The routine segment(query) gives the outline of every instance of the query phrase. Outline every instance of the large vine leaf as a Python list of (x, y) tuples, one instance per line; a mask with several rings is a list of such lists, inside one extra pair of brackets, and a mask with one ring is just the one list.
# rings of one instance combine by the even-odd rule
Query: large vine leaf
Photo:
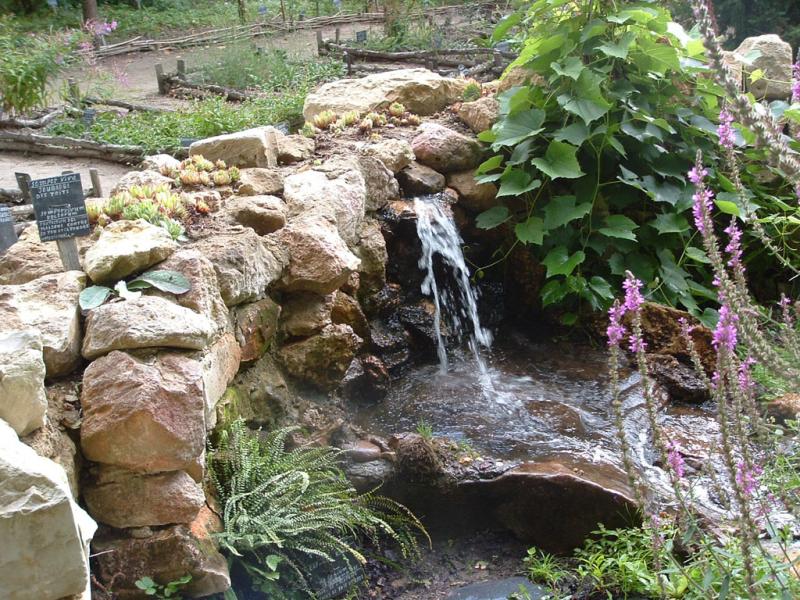
[(610, 57), (622, 59), (626, 59), (631, 43), (636, 39), (636, 35), (633, 31), (628, 31), (616, 42), (607, 42), (598, 46), (597, 49)]
[(188, 292), (191, 286), (188, 280), (179, 272), (164, 270), (157, 270), (148, 272), (129, 282), (127, 286), (129, 290), (143, 289), (151, 286), (162, 291), (174, 294), (182, 294)]
[(588, 128), (583, 122), (577, 122), (557, 130), (553, 135), (553, 139), (557, 141), (565, 141), (577, 146), (581, 146), (589, 137), (590, 133)]
[(556, 62), (551, 63), (551, 67), (555, 73), (561, 76), (565, 76), (577, 81), (585, 69), (586, 67), (579, 57), (575, 56), (570, 56), (560, 63)]
[(575, 196), (561, 196), (552, 198), (545, 208), (545, 214), (544, 223), (545, 227), (548, 231), (557, 228), (577, 219), (584, 217), (590, 212), (592, 207), (590, 203), (582, 203), (576, 206), (576, 200)]
[(82, 310), (89, 310), (101, 306), (109, 297), (112, 293), (111, 289), (105, 286), (98, 286), (96, 285), (85, 288), (79, 295), (79, 305)]
[(537, 179), (533, 179), (529, 173), (521, 169), (513, 168), (502, 175), (500, 187), (497, 193), (497, 197), (512, 196), (519, 196), (540, 187), (541, 181)]
[(581, 74), (574, 86), (572, 93), (560, 95), (557, 99), (560, 105), (569, 112), (581, 118), (587, 125), (605, 115), (612, 106), (602, 95), (601, 86), (604, 80), (603, 76), (586, 69)]
[(481, 229), (492, 229), (506, 222), (511, 217), (510, 212), (506, 206), (495, 206), (483, 212), (476, 217), (476, 226)]
[(519, 223), (515, 226), (515, 232), (518, 239), (526, 244), (532, 244), (541, 245), (545, 234), (543, 221), (540, 217), (531, 216), (526, 221)]
[(567, 143), (553, 140), (549, 145), (544, 157), (535, 158), (530, 162), (553, 180), (560, 178), (573, 179), (581, 177), (586, 174), (582, 171), (576, 156), (578, 148)]
[(585, 260), (585, 253), (582, 251), (577, 251), (569, 256), (566, 246), (560, 245), (550, 250), (547, 255), (541, 262), (547, 269), (546, 277), (549, 278), (559, 275), (570, 276), (575, 268)]
[(639, 226), (631, 219), (623, 215), (609, 215), (606, 219), (606, 227), (601, 228), (597, 231), (608, 237), (631, 240), (636, 242), (637, 236), (633, 233)]
[(542, 125), (546, 115), (544, 111), (536, 109), (519, 112), (507, 117), (497, 124), (493, 130), (495, 134), (495, 139), (492, 148), (496, 150), (504, 146), (513, 146), (528, 138), (538, 134), (543, 131)]
[(690, 226), (686, 218), (679, 214), (675, 213), (664, 213), (656, 216), (654, 220), (649, 223), (650, 226), (657, 230), (660, 235), (671, 234), (679, 234), (689, 230)]

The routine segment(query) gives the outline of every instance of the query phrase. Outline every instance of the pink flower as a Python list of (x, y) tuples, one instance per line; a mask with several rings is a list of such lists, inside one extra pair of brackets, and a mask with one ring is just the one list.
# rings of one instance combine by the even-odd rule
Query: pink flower
[(792, 96), (792, 102), (800, 102), (800, 62), (794, 64), (793, 69)]
[(738, 227), (735, 220), (735, 217), (733, 217), (728, 227), (724, 231), (729, 235), (729, 241), (725, 249), (730, 257), (728, 264), (729, 266), (734, 267), (743, 268), (741, 261), (742, 253), (741, 242), (742, 232)]
[(681, 453), (679, 445), (671, 439), (668, 444), (668, 455), (667, 460), (670, 467), (678, 479), (683, 478), (685, 471), (685, 462)]
[(698, 189), (693, 196), (693, 213), (695, 224), (698, 230), (704, 236), (708, 233), (705, 222), (708, 215), (710, 215), (713, 209), (713, 203), (714, 195), (712, 191), (707, 188)]
[(696, 185), (700, 184), (708, 175), (708, 171), (704, 168), (695, 166), (688, 172), (688, 177), (691, 182)]
[(750, 370), (752, 366), (756, 364), (756, 360), (751, 357), (747, 357), (739, 366), (738, 371), (738, 383), (740, 388), (745, 394), (749, 395), (753, 388), (754, 384)]
[(626, 312), (637, 312), (645, 300), (644, 299), (641, 294), (642, 282), (637, 279), (628, 271), (625, 281), (623, 283), (623, 288), (625, 291), (625, 296), (623, 305)]
[(735, 138), (734, 130), (732, 126), (733, 120), (733, 116), (726, 110), (721, 111), (719, 116), (720, 122), (718, 129), (719, 142), (722, 147), (728, 149), (734, 148)]
[(645, 352), (647, 348), (646, 342), (639, 336), (632, 334), (629, 339), (629, 348), (630, 352), (634, 353)]
[(742, 493), (746, 496), (750, 496), (757, 490), (759, 483), (758, 479), (764, 470), (759, 465), (754, 465), (752, 469), (747, 467), (744, 461), (740, 461), (737, 466), (736, 481), (738, 485), (742, 488)]
[(712, 338), (712, 344), (718, 351), (721, 347), (731, 352), (735, 349), (737, 342), (737, 333), (738, 315), (731, 311), (727, 304), (723, 304), (720, 309), (719, 314), (719, 319)]
[(609, 323), (607, 330), (608, 346), (617, 346), (624, 336), (626, 332), (625, 328), (621, 322), (626, 311), (624, 306), (615, 301), (614, 305), (609, 310)]

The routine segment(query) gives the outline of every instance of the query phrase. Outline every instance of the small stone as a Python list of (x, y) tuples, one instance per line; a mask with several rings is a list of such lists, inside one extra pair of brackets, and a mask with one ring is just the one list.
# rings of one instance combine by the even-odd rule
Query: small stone
[(206, 416), (206, 428), (210, 431), (216, 424), (216, 405), (239, 370), (241, 359), (241, 352), (235, 337), (232, 333), (226, 333), (221, 336), (198, 357), (202, 366), (203, 388)]
[(459, 198), (459, 204), (465, 207), (466, 209), (475, 214), (483, 212), (496, 205), (496, 201), (497, 187), (492, 183), (477, 183), (475, 179), (475, 173), (473, 169), (465, 172), (453, 173), (447, 176), (447, 185), (456, 190)]
[(432, 194), (440, 192), (444, 189), (446, 182), (445, 176), (438, 172), (426, 166), (413, 161), (409, 166), (406, 167), (397, 174), (397, 178), (401, 188), (405, 196)]
[(680, 362), (674, 356), (659, 354), (647, 354), (647, 361), (648, 370), (653, 378), (665, 388), (671, 400), (680, 402), (695, 403), (701, 403), (710, 399), (710, 392), (704, 381), (696, 372), (694, 368)]
[(458, 116), (473, 132), (477, 134), (490, 129), (497, 122), (499, 115), (499, 101), (493, 96), (486, 96), (472, 102), (463, 102), (458, 111)]
[(282, 326), (287, 335), (298, 337), (306, 337), (317, 333), (332, 322), (331, 317), (335, 296), (338, 292), (324, 296), (306, 292), (301, 292), (287, 297), (283, 303)]
[(236, 166), (241, 168), (254, 167), (276, 167), (278, 160), (278, 138), (284, 134), (270, 126), (247, 129), (236, 133), (217, 136), (194, 142), (189, 149), (190, 156), (200, 155), (213, 162), (220, 160), (225, 161), (228, 166)]
[(481, 144), (475, 139), (464, 135), (436, 123), (426, 123), (419, 127), (419, 132), (412, 142), (412, 146), (418, 162), (438, 171), (444, 173), (463, 171), (477, 167), (481, 163), (483, 151)]
[(161, 186), (165, 186), (168, 188), (172, 188), (174, 181), (168, 177), (163, 175), (157, 170), (145, 170), (141, 171), (133, 171), (124, 175), (110, 191), (110, 197), (120, 194), (121, 192), (130, 190), (133, 186), (155, 188)]
[(282, 172), (277, 169), (254, 168), (240, 170), (240, 177), (236, 191), (237, 195), (244, 196), (278, 195), (283, 193), (284, 185), (284, 178)]
[(315, 149), (315, 141), (311, 138), (296, 134), (294, 135), (278, 136), (278, 162), (284, 165), (288, 165), (307, 160), (313, 156)]
[(147, 170), (160, 172), (167, 169), (172, 170), (179, 170), (180, 168), (181, 161), (168, 154), (159, 154), (153, 155), (145, 156), (141, 164), (142, 170)]
[(250, 367), (238, 373), (232, 385), (220, 401), (217, 408), (219, 422), (229, 422), (233, 419), (240, 417), (250, 424), (272, 428), (288, 420), (297, 421), (300, 417), (295, 400), (275, 359), (271, 354), (265, 354)]
[(43, 357), (41, 336), (35, 331), (10, 331), (0, 333), (0, 419), (4, 419), (18, 435), (23, 436), (45, 425), (47, 408), (47, 400), (44, 387), (45, 367)]
[(232, 318), (234, 325), (234, 332), (241, 351), (241, 361), (247, 363), (259, 359), (269, 348), (273, 341), (277, 331), (278, 323), (282, 308), (269, 297), (256, 302), (235, 307), (232, 312)]
[(267, 235), (283, 227), (286, 222), (286, 209), (282, 200), (274, 196), (261, 195), (257, 196), (236, 197), (226, 202), (225, 209), (235, 221), (244, 226), (252, 228), (258, 235)]
[(415, 156), (410, 144), (406, 140), (394, 139), (383, 139), (378, 142), (369, 144), (361, 149), (361, 152), (378, 159), (394, 174), (396, 174), (414, 161)]
[(333, 298), (332, 310), (330, 314), (333, 323), (349, 325), (358, 336), (365, 340), (369, 340), (369, 325), (357, 300), (340, 290), (334, 293)]
[(301, 381), (325, 391), (333, 390), (338, 386), (363, 341), (346, 325), (328, 325), (318, 335), (284, 346), (279, 354), (289, 374)]

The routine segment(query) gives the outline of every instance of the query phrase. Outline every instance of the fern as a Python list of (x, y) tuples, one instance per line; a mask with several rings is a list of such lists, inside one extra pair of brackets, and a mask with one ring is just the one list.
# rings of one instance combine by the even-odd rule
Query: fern
[(286, 438), (295, 429), (286, 428), (261, 436), (248, 429), (240, 418), (220, 433), (218, 443), (209, 456), (210, 478), (223, 509), (224, 530), (218, 537), (221, 546), (263, 590), (279, 595), (274, 578), (265, 578), (266, 562), (270, 556), (280, 556), (280, 588), (299, 587), (313, 597), (307, 576), (314, 564), (323, 561), (345, 560), (353, 569), (367, 561), (358, 547), (365, 538), (378, 546), (385, 538), (396, 542), (404, 558), (416, 558), (419, 553), (417, 534), (428, 537), (424, 527), (407, 508), (387, 498), (371, 493), (358, 495), (338, 466), (339, 451), (331, 448), (303, 448), (285, 451)]

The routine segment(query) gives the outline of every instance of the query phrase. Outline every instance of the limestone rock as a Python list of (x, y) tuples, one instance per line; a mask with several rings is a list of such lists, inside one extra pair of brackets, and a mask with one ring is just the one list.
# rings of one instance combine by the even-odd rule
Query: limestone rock
[(240, 348), (241, 361), (246, 363), (259, 359), (269, 348), (277, 332), (278, 322), (283, 308), (270, 298), (265, 298), (256, 302), (235, 307), (232, 312), (232, 320), (234, 324), (234, 333)]
[[(757, 98), (769, 101), (776, 100), (788, 100), (791, 96), (793, 54), (791, 45), (783, 41), (778, 35), (771, 34), (746, 38), (733, 53), (732, 58), (740, 62), (746, 75), (759, 68), (765, 74), (762, 78), (754, 83), (749, 83), (749, 77), (745, 78), (748, 89)], [(751, 60), (751, 64), (746, 64), (748, 55), (759, 52), (760, 56)]]
[(87, 250), (84, 261), (84, 269), (94, 283), (113, 283), (130, 275), (138, 273), (167, 258), (177, 249), (178, 245), (164, 228), (153, 225), (140, 219), (134, 221), (124, 220), (113, 222), (103, 229), (98, 240)]
[(522, 65), (519, 65), (508, 70), (504, 73), (497, 87), (497, 95), (514, 87), (528, 85), (540, 86), (544, 84), (543, 78), (538, 74)]
[(72, 499), (64, 470), (52, 461), (37, 455), (34, 450), (19, 441), (13, 430), (0, 419), (0, 539), (4, 540), (3, 550), (0, 554), (0, 597), (9, 600), (54, 600), (74, 595), (85, 594), (84, 598), (89, 598), (89, 543), (96, 529), (96, 524)]
[(400, 186), (405, 196), (410, 196), (430, 194), (441, 192), (445, 186), (446, 180), (445, 176), (434, 170), (417, 162), (412, 162), (411, 164), (400, 171), (397, 176)]
[(0, 333), (0, 418), (6, 421), (18, 435), (23, 436), (43, 426), (45, 422), (47, 407), (47, 400), (44, 387), (45, 367), (43, 358), (41, 336), (35, 331), (10, 331)]
[(331, 390), (338, 386), (362, 343), (362, 339), (357, 336), (348, 325), (328, 325), (318, 335), (284, 346), (280, 351), (280, 356), (289, 374), (298, 379), (325, 391)]
[(390, 382), (390, 376), (385, 364), (376, 356), (369, 355), (353, 360), (344, 377), (340, 388), (345, 397), (361, 401), (375, 402), (384, 398), (388, 393)]
[(163, 175), (157, 170), (132, 171), (122, 176), (115, 186), (111, 190), (110, 197), (126, 191), (135, 186), (146, 186), (152, 188), (164, 185), (170, 188), (173, 186), (173, 180), (168, 177)]
[(334, 294), (332, 309), (330, 316), (333, 323), (349, 325), (354, 332), (360, 337), (365, 340), (369, 340), (369, 324), (357, 300), (338, 289)]
[(76, 368), (80, 361), (80, 313), (77, 299), (85, 284), (85, 275), (79, 271), (71, 271), (47, 275), (22, 285), (14, 286), (0, 286), (0, 321), (4, 330), (37, 330), (41, 337), (45, 364), (48, 377), (56, 377), (68, 374)]
[(286, 178), (284, 188), (284, 197), (290, 216), (296, 216), (308, 212), (313, 212), (334, 218), (341, 237), (348, 243), (356, 243), (358, 227), (364, 215), (367, 191), (365, 181), (356, 163), (350, 162), (344, 164), (338, 163), (335, 168), (327, 171), (311, 170), (297, 173)]
[(241, 351), (235, 337), (232, 333), (225, 333), (199, 356), (202, 368), (206, 421), (206, 428), (210, 430), (216, 425), (216, 405), (237, 373), (241, 362)]
[(252, 228), (259, 235), (264, 235), (275, 232), (286, 224), (286, 208), (282, 200), (274, 196), (264, 195), (257, 196), (234, 197), (225, 204), (225, 209), (233, 219), (243, 226)]
[(145, 170), (161, 172), (162, 169), (176, 170), (180, 168), (180, 161), (172, 156), (167, 154), (159, 154), (155, 155), (145, 156), (141, 164), (141, 168)]
[(354, 250), (361, 262), (359, 270), (361, 293), (367, 295), (373, 294), (382, 289), (386, 282), (386, 265), (388, 261), (388, 256), (385, 240), (382, 233), (380, 222), (376, 219), (365, 219), (362, 223), (359, 236), (359, 243)]
[(306, 121), (312, 121), (315, 115), (330, 109), (339, 115), (349, 111), (368, 112), (398, 102), (403, 104), (407, 110), (419, 115), (431, 115), (460, 99), (467, 84), (465, 80), (445, 78), (428, 70), (418, 68), (396, 70), (380, 73), (357, 79), (343, 79), (322, 85), (306, 97), (303, 114)]
[(360, 150), (364, 154), (376, 158), (382, 162), (393, 174), (396, 174), (414, 161), (415, 156), (410, 144), (405, 140), (389, 138), (367, 145)]
[(381, 161), (374, 157), (362, 155), (357, 158), (366, 186), (366, 199), (365, 206), (366, 210), (374, 212), (380, 210), (391, 201), (400, 197), (399, 185), (393, 174)]
[(672, 401), (691, 403), (700, 403), (710, 399), (710, 392), (702, 378), (698, 375), (693, 367), (682, 363), (674, 356), (659, 354), (647, 354), (647, 361), (648, 370), (652, 378), (663, 386)]
[(331, 323), (331, 313), (334, 303), (334, 294), (323, 296), (306, 292), (290, 295), (283, 303), (282, 324), (284, 331), (290, 336), (303, 337), (315, 334)]
[(426, 123), (420, 126), (418, 135), (412, 140), (412, 145), (417, 161), (440, 172), (445, 173), (468, 170), (478, 166), (482, 159), (482, 148), (480, 143), (475, 139), (464, 135), (436, 123)]
[[(16, 243), (0, 255), (0, 285), (18, 285), (26, 283), (47, 275), (63, 272), (63, 266), (55, 242), (41, 242), (35, 222), (26, 228), (20, 235)], [(90, 241), (88, 236), (76, 238), (79, 248), (79, 253), (83, 254)]]
[(286, 264), (287, 257), (270, 246), (250, 228), (240, 233), (210, 236), (197, 243), (195, 247), (210, 260), (216, 272), (222, 297), (227, 306), (233, 306), (246, 302), (250, 302), (262, 298), (268, 286), (280, 278)]
[(787, 393), (780, 397), (769, 402), (766, 408), (767, 415), (775, 419), (776, 422), (782, 424), (789, 420), (798, 420), (800, 417), (800, 394), (794, 393)]
[(81, 399), (84, 415), (81, 431), (81, 444), (84, 455), (92, 461), (146, 473), (177, 470), (185, 470), (195, 476), (198, 462), (205, 448), (204, 400), (201, 362), (179, 354), (163, 353), (144, 362), (123, 352), (115, 351), (91, 363), (84, 373)]
[(278, 138), (284, 135), (272, 126), (254, 128), (234, 133), (217, 136), (194, 142), (189, 149), (189, 155), (201, 155), (205, 158), (212, 161), (223, 160), (230, 166), (236, 166), (241, 168), (254, 167), (276, 167), (278, 158)]
[(340, 236), (332, 219), (313, 213), (300, 216), (275, 234), (278, 241), (286, 247), (290, 257), (288, 267), (282, 281), (283, 288), (288, 292), (305, 291), (326, 295), (342, 286), (359, 267), (360, 261), (348, 248)]
[(282, 194), (284, 186), (284, 177), (280, 170), (276, 169), (256, 168), (249, 168), (240, 170), (240, 177), (236, 191), (237, 195), (242, 196), (250, 196), (273, 195)]
[(309, 159), (313, 156), (315, 149), (315, 141), (311, 138), (300, 135), (286, 135), (278, 137), (278, 163), (287, 165)]
[(233, 384), (222, 398), (217, 408), (219, 421), (226, 422), (241, 417), (247, 422), (256, 426), (274, 427), (289, 420), (296, 421), (299, 417), (294, 398), (274, 357), (270, 354), (265, 354), (249, 368), (237, 374)]
[(83, 356), (87, 359), (91, 360), (114, 350), (127, 350), (143, 348), (162, 347), (186, 349), (202, 349), (208, 344), (215, 330), (213, 322), (206, 317), (163, 298), (154, 296), (143, 296), (137, 299), (106, 304), (90, 310), (86, 322), (86, 332), (83, 342)]
[(100, 465), (92, 469), (91, 477), (82, 490), (89, 512), (95, 520), (117, 528), (156, 526), (191, 522), (205, 503), (205, 496), (201, 487), (184, 471), (177, 471), (153, 474), (142, 474), (111, 466)]
[(499, 115), (499, 101), (493, 96), (486, 96), (471, 102), (464, 102), (458, 110), (458, 116), (473, 132), (477, 134), (490, 129), (497, 122)]
[(475, 180), (475, 174), (474, 170), (471, 170), (462, 172), (449, 174), (447, 178), (447, 185), (457, 191), (459, 196), (459, 204), (463, 206), (472, 213), (480, 213), (494, 206), (497, 192), (497, 187), (491, 183), (477, 183)]

